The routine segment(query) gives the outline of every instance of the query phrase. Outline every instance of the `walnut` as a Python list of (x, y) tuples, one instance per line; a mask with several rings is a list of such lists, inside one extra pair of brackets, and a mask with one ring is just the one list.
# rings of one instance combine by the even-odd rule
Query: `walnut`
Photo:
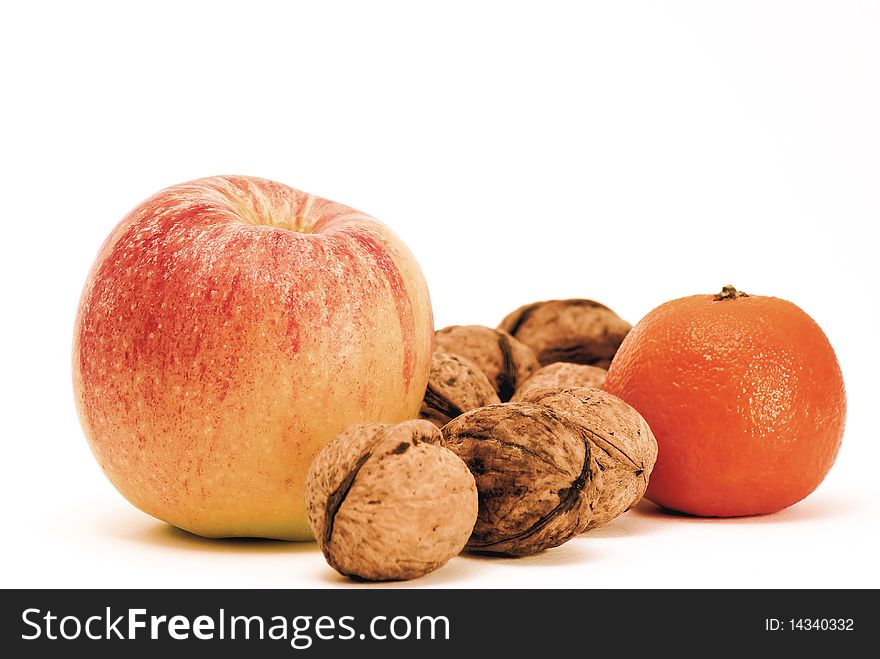
[(482, 370), (494, 387), (501, 401), (508, 401), (516, 390), (517, 386), (539, 368), (538, 361), (530, 348), (503, 331), (476, 325), (467, 326), (450, 326), (437, 331), (435, 335), (435, 349), (462, 356), (472, 361)]
[(598, 494), (601, 478), (585, 431), (573, 421), (542, 405), (518, 402), (492, 405), (467, 412), (443, 427), (444, 444), (462, 458), (475, 477), (479, 496), (479, 514), (467, 547), (471, 550), (519, 556), (528, 555), (562, 544), (586, 529), (592, 516), (591, 504)]
[(557, 388), (569, 388), (578, 387), (599, 388), (603, 386), (607, 374), (606, 370), (598, 367), (567, 362), (557, 362), (541, 368), (519, 386), (511, 401), (521, 400), (527, 390), (544, 387)]
[(432, 364), (426, 391), (420, 411), (420, 417), (428, 420), (440, 427), (464, 412), (491, 404), (500, 402), (493, 386), (476, 364), (462, 356), (439, 351), (435, 351), (432, 356)]
[(649, 478), (657, 457), (658, 447), (652, 431), (639, 413), (621, 399), (598, 389), (577, 388), (565, 389), (535, 388), (524, 393), (523, 401), (544, 406), (573, 421), (587, 432), (596, 459), (603, 476), (603, 486), (593, 507), (593, 516), (588, 528), (598, 527), (610, 521), (637, 504), (647, 489)]
[(369, 580), (395, 580), (416, 578), (437, 569), (462, 550), (470, 535), (476, 518), (478, 503), (474, 479), (462, 460), (443, 446), (440, 430), (427, 420), (410, 420), (395, 425), (379, 424), (362, 424), (345, 429), (320, 451), (310, 466), (306, 483), (306, 500), (310, 527), (328, 563), (343, 575)]
[(583, 299), (569, 299), (539, 302), (521, 307), (504, 318), (498, 327), (532, 348), (542, 366), (561, 361), (608, 368), (614, 355), (624, 338), (631, 328), (630, 324), (623, 320), (607, 307), (595, 301)]

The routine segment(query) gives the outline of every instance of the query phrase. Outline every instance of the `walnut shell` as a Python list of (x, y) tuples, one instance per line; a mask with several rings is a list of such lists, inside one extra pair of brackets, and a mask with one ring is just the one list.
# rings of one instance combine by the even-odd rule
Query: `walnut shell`
[(571, 362), (596, 366), (607, 369), (615, 353), (632, 326), (607, 307), (595, 301), (584, 299), (569, 299), (539, 302), (523, 306), (504, 318), (498, 327), (532, 348), (542, 366), (557, 362)]
[(619, 398), (598, 389), (577, 388), (563, 389), (537, 388), (526, 391), (522, 400), (544, 406), (572, 420), (584, 429), (588, 434), (594, 455), (603, 474), (603, 486), (593, 507), (593, 515), (588, 528), (594, 528), (605, 524), (637, 504), (645, 492), (657, 457), (658, 445), (649, 425), (637, 411)]
[(460, 355), (474, 362), (484, 373), (495, 389), (501, 401), (508, 401), (516, 390), (517, 386), (539, 368), (538, 361), (530, 348), (503, 331), (482, 326), (470, 325), (466, 326), (449, 326), (435, 332), (434, 349)]
[(306, 484), (306, 500), (310, 527), (328, 563), (343, 575), (369, 580), (396, 580), (416, 578), (437, 569), (462, 550), (470, 535), (476, 518), (478, 503), (474, 479), (464, 463), (452, 452), (443, 447), (440, 430), (427, 420), (410, 420), (395, 425), (367, 424), (353, 426), (341, 432), (317, 454), (309, 469)]
[(541, 368), (519, 386), (511, 401), (521, 400), (527, 390), (544, 387), (553, 388), (572, 388), (576, 387), (601, 388), (604, 384), (607, 373), (605, 369), (593, 366), (566, 362), (557, 362)]
[(493, 386), (479, 367), (467, 358), (461, 356), (435, 350), (432, 356), (432, 363), (426, 391), (422, 404), (419, 416), (441, 427), (454, 418), (469, 410), (500, 402)]
[(598, 493), (601, 477), (585, 431), (576, 423), (544, 406), (521, 402), (492, 405), (467, 412), (442, 428), (445, 445), (461, 457), (474, 475), (479, 493), (479, 514), (467, 547), (472, 550), (518, 556), (528, 555), (560, 545), (586, 529), (592, 514), (591, 505)]

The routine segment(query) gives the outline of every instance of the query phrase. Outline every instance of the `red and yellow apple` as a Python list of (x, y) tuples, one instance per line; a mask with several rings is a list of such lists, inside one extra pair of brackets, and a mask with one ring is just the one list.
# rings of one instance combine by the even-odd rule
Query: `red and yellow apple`
[(115, 228), (102, 247), (85, 285), (76, 319), (73, 352), (73, 381), (79, 416), (94, 455), (114, 486), (140, 510), (183, 529), (209, 537), (250, 536), (289, 539), (310, 539), (304, 500), (304, 481), (312, 456), (340, 430), (357, 422), (396, 422), (417, 416), (430, 369), (433, 323), (427, 285), (414, 257), (398, 237), (378, 221), (351, 208), (264, 179), (226, 176), (202, 179), (165, 189), (138, 206)]

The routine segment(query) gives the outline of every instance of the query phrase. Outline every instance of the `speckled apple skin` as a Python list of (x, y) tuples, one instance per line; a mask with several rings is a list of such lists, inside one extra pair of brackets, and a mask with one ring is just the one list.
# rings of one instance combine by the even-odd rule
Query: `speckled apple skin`
[(202, 179), (165, 189), (141, 204), (119, 223), (102, 246), (83, 290), (75, 324), (73, 351), (74, 392), (81, 423), (95, 457), (115, 487), (138, 509), (180, 528), (208, 537), (249, 536), (302, 540), (310, 538), (303, 495), (306, 472), (315, 453), (344, 427), (363, 422), (396, 422), (417, 416), (431, 365), (433, 322), (427, 286), (416, 261), (402, 241), (380, 222), (351, 208), (270, 181), (248, 177), (228, 176)]

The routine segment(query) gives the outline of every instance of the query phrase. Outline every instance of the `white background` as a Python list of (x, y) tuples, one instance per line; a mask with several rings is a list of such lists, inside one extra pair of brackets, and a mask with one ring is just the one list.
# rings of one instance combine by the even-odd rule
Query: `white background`
[(722, 521), (666, 516), (648, 502), (606, 527), (532, 559), (459, 558), (429, 577), (391, 587), (470, 587), (511, 586), (878, 587), (880, 439), (872, 415), (878, 408), (878, 271), (873, 227), (880, 217), (880, 4), (863, 2), (611, 3), (368, 2), (276, 3), (272, 2), (23, 3), (0, 10), (0, 179), (2, 187), (2, 363), (1, 586), (258, 586), (301, 587), (354, 586), (329, 569), (313, 544), (204, 540), (169, 528), (134, 509), (109, 485), (92, 458), (76, 418), (69, 377), (73, 316), (88, 268), (105, 235), (132, 206), (164, 186), (211, 174), (238, 173), (267, 177), (356, 207), (389, 223), (417, 255), (431, 287), (437, 327), (455, 323), (496, 324), (509, 310), (532, 300), (574, 296), (602, 300), (632, 322), (668, 298), (716, 291), (724, 284), (793, 300), (820, 322), (837, 350), (848, 388), (849, 412), (843, 448), (829, 477), (809, 499), (776, 516)]

